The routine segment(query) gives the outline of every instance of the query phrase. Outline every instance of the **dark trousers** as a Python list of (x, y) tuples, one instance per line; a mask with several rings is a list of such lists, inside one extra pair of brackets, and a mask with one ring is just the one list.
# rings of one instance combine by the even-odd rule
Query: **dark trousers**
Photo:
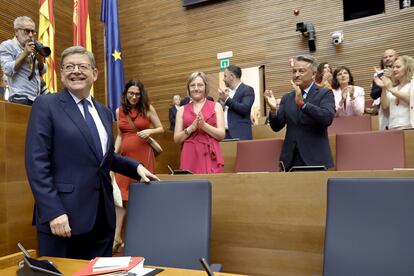
[(61, 237), (48, 233), (37, 232), (38, 236), (39, 252), (40, 256), (47, 256), (80, 259), (90, 260), (98, 256), (103, 256), (108, 257), (112, 256), (112, 248), (115, 230), (108, 227), (102, 195), (101, 196), (95, 224), (90, 232), (79, 235), (73, 235), (69, 238)]
[(306, 164), (303, 160), (297, 148), (298, 147), (295, 147), (292, 162), (291, 160), (291, 164), (288, 164), (290, 165), (286, 167), (286, 171), (288, 171), (294, 166), (306, 166)]

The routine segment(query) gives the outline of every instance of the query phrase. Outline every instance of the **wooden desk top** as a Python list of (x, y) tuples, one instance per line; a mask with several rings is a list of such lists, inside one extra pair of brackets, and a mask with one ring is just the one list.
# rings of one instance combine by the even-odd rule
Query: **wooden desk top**
[[(79, 270), (89, 262), (85, 260), (68, 259), (51, 257), (40, 258), (41, 259), (47, 259), (53, 262), (64, 275), (71, 275), (75, 272)], [(191, 275), (198, 276), (196, 275), (203, 276), (207, 275), (205, 271), (191, 270), (187, 269), (169, 268), (164, 268), (165, 270), (158, 275), (165, 276)], [(15, 276), (18, 268), (16, 263), (16, 265), (11, 266), (0, 270), (0, 275), (5, 276)], [(223, 276), (240, 275), (240, 274), (216, 273), (215, 271), (214, 275)]]

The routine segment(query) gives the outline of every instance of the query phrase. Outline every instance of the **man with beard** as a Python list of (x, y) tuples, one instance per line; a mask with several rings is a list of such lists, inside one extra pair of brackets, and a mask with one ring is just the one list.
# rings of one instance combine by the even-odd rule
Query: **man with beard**
[(224, 70), (224, 83), (227, 89), (223, 90), (219, 89), (219, 100), (223, 103), (226, 134), (225, 139), (229, 139), (252, 140), (252, 132), (250, 115), (255, 96), (253, 88), (241, 82), (240, 78), (242, 74), (240, 66), (230, 65)]
[(46, 67), (42, 56), (36, 53), (34, 39), (37, 34), (34, 21), (30, 18), (26, 16), (16, 17), (14, 21), (15, 37), (12, 39), (7, 40), (0, 44), (0, 60), (2, 68), (6, 76), (8, 77), (9, 101), (22, 104), (32, 105), (34, 100), (39, 94), (41, 90), (41, 80), (40, 76), (46, 72)]
[(375, 100), (373, 106), (378, 106), (378, 113), (379, 129), (384, 130), (388, 129), (389, 121), (389, 116), (388, 112), (384, 112), (380, 106), (380, 99), (382, 91), (384, 86), (381, 77), (384, 76), (392, 78), (392, 68), (394, 63), (398, 57), (398, 55), (396, 51), (392, 49), (388, 49), (384, 51), (380, 64), (380, 70), (376, 70), (379, 72), (374, 74), (374, 77), (371, 88), (371, 95), (370, 93), (371, 98)]
[(377, 84), (383, 85), (382, 84), (380, 80), (381, 76), (385, 74), (386, 76), (390, 76), (393, 65), (395, 61), (398, 57), (398, 55), (396, 51), (392, 49), (388, 49), (384, 51), (384, 52), (380, 63), (381, 73), (377, 74), (377, 72), (374, 76), (374, 78), (371, 89), (371, 98), (375, 100), (381, 96), (382, 89), (383, 88)]
[(287, 171), (294, 166), (308, 166), (313, 165), (317, 166), (322, 165), (328, 168), (333, 167), (333, 162), (328, 139), (327, 128), (332, 122), (335, 115), (335, 101), (334, 96), (331, 90), (326, 88), (317, 86), (314, 81), (318, 63), (312, 55), (299, 55), (294, 58), (292, 69), (293, 74), (291, 84), (294, 90), (283, 96), (278, 109), (276, 100), (271, 90), (265, 90), (265, 98), (270, 108), (269, 121), (271, 128), (277, 132), (287, 125), (286, 134), (280, 158)]

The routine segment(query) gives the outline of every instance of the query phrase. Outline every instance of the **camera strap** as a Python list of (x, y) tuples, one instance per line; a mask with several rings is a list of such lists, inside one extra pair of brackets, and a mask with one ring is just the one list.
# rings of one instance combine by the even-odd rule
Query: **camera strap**
[(36, 64), (35, 65), (36, 59), (35, 55), (31, 55), (32, 63), (32, 71), (29, 77), (27, 78), (30, 80), (35, 76)]

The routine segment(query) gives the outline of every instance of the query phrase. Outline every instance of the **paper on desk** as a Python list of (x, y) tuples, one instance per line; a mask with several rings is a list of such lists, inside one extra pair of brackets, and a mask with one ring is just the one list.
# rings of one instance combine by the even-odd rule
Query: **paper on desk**
[(131, 261), (131, 257), (129, 256), (127, 257), (100, 257), (94, 265), (93, 264), (92, 270), (95, 271), (112, 269), (119, 268), (127, 268), (129, 265)]

